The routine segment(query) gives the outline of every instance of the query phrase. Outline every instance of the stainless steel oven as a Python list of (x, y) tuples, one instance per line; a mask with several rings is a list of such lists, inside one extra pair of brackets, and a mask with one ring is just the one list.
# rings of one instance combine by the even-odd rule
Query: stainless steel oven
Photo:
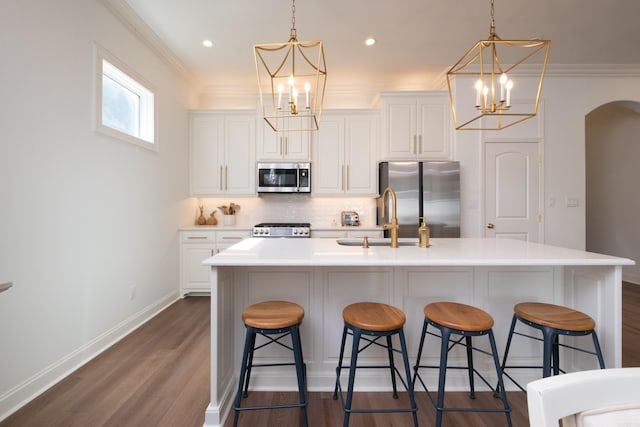
[(310, 163), (257, 163), (257, 189), (258, 193), (310, 193), (311, 189), (310, 176)]

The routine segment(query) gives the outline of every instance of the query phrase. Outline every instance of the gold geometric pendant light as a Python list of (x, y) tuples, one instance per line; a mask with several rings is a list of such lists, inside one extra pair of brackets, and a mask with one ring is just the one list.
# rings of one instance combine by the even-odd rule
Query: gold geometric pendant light
[(254, 53), (259, 89), (261, 111), (264, 118), (275, 131), (309, 131), (318, 130), (322, 112), (327, 74), (322, 41), (298, 41), (295, 26), (295, 0), (292, 0), (292, 25), (289, 41), (282, 43), (254, 44)]
[(549, 52), (550, 40), (503, 40), (496, 34), (494, 16), (494, 0), (491, 0), (491, 21), (489, 39), (478, 41), (447, 73), (447, 80), (454, 125), (457, 130), (500, 130), (521, 122), (537, 114), (542, 86)]

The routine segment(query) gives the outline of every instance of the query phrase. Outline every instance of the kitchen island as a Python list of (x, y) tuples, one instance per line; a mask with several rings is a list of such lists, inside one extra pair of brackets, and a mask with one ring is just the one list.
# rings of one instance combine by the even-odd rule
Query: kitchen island
[[(305, 308), (305, 316), (301, 329), (310, 392), (333, 390), (342, 326), (341, 308), (353, 302), (366, 300), (388, 303), (402, 309), (407, 317), (405, 328), (410, 355), (414, 361), (423, 319), (423, 307), (430, 302), (446, 300), (474, 305), (488, 311), (495, 319), (494, 330), (500, 352), (504, 348), (514, 304), (523, 301), (538, 301), (567, 305), (585, 312), (595, 319), (607, 367), (621, 367), (621, 266), (635, 264), (632, 260), (510, 239), (431, 239), (431, 247), (425, 249), (410, 245), (393, 249), (386, 246), (342, 246), (332, 239), (275, 239), (253, 238), (247, 239), (204, 261), (211, 269), (211, 402), (205, 413), (205, 426), (221, 426), (233, 402), (244, 332), (240, 314), (245, 306), (268, 299), (282, 299), (296, 302)], [(263, 368), (252, 373), (252, 388), (268, 390), (294, 390), (296, 376), (288, 369)], [(513, 343), (509, 361), (526, 365), (536, 364), (541, 353), (540, 344), (532, 340), (522, 340)], [(373, 370), (357, 379), (356, 390), (385, 390), (390, 387), (388, 373)], [(591, 357), (570, 351), (563, 359), (563, 366), (570, 371), (597, 367)], [(452, 390), (467, 387), (464, 371), (448, 374), (447, 387)], [(258, 363), (288, 357), (287, 351), (275, 349), (255, 359)], [(375, 363), (385, 359), (387, 353), (372, 351), (364, 354), (361, 361)], [(436, 345), (424, 350), (423, 360), (437, 364), (439, 350)], [(521, 369), (518, 378), (525, 383), (540, 376), (538, 370)], [(479, 358), (475, 366), (491, 378), (491, 364)], [(432, 386), (437, 382), (436, 371), (424, 377)], [(463, 352), (454, 352), (450, 357), (451, 363), (464, 358)], [(577, 337), (575, 343), (581, 345), (583, 337)]]

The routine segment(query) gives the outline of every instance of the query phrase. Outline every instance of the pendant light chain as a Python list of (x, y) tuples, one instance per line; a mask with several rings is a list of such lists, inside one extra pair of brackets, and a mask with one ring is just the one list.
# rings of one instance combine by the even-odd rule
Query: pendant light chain
[(295, 25), (295, 0), (292, 0), (292, 9), (291, 7), (292, 13), (292, 20), (291, 18), (292, 26), (290, 35), (291, 39), (297, 39), (297, 35)]
[(494, 0), (491, 0), (490, 7), (491, 22), (490, 29), (490, 39), (495, 39), (496, 35), (495, 27), (494, 10)]

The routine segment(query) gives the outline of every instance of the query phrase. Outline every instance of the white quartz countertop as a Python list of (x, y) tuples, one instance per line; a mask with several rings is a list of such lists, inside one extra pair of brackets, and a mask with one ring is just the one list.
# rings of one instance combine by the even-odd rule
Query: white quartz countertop
[(218, 266), (485, 266), (570, 265), (635, 265), (633, 260), (577, 250), (510, 239), (480, 238), (432, 238), (430, 248), (420, 248), (416, 246), (403, 246), (394, 249), (384, 246), (371, 247), (366, 249), (360, 246), (341, 246), (333, 239), (304, 239), (250, 238), (238, 243), (214, 256), (203, 261), (203, 265)]

